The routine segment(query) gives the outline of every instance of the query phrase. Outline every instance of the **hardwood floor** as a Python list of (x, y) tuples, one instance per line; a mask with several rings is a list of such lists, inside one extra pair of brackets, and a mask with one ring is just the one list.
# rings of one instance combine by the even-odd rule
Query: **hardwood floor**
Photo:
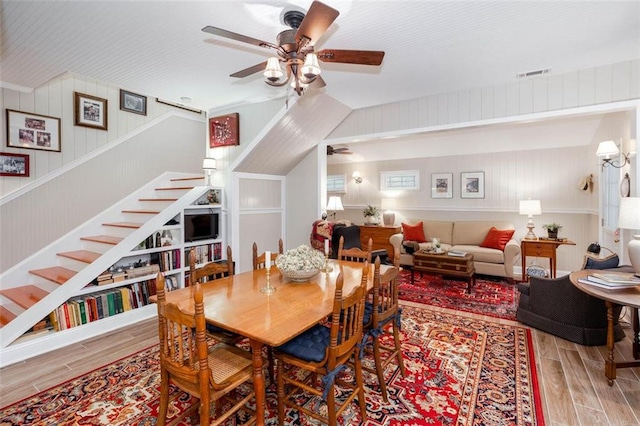
[[(606, 347), (589, 347), (578, 345), (537, 330), (532, 329), (532, 333), (542, 401), (547, 425), (640, 425), (640, 368), (619, 369), (614, 386), (608, 386), (604, 371), (604, 360), (606, 356)], [(0, 408), (54, 385), (68, 380), (121, 358), (158, 342), (156, 319), (150, 319), (114, 332), (0, 369)], [(616, 343), (616, 360), (631, 359), (631, 331), (627, 314), (625, 327), (626, 339)], [(497, 319), (455, 311), (457, 314), (495, 321)], [(514, 324), (510, 321), (498, 320), (503, 323)]]

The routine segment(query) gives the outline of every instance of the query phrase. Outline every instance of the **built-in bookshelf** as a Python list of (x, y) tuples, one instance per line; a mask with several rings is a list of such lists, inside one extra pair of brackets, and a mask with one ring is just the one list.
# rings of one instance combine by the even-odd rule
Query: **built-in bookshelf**
[[(156, 279), (158, 272), (162, 272), (165, 278), (165, 285), (167, 292), (189, 285), (189, 256), (192, 250), (196, 252), (197, 264), (201, 265), (213, 261), (225, 261), (225, 228), (221, 188), (214, 188), (184, 209), (161, 227), (145, 238), (134, 248), (57, 308), (25, 334), (24, 339), (30, 339), (35, 334), (46, 332), (64, 332), (77, 327), (88, 327), (95, 323), (112, 319), (122, 314), (127, 315), (127, 323), (153, 316), (156, 310), (148, 299), (156, 293)], [(189, 221), (203, 221), (205, 218), (208, 222), (199, 227)]]

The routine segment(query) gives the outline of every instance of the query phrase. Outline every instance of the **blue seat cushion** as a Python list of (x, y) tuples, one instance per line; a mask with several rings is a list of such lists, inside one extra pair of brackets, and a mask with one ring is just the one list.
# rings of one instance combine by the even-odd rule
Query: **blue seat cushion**
[(321, 362), (325, 357), (326, 351), (330, 343), (330, 328), (318, 324), (284, 344), (276, 348), (279, 351), (309, 362)]
[(590, 256), (585, 256), (585, 261), (583, 269), (610, 269), (617, 268), (619, 264), (619, 259), (618, 255), (614, 254), (606, 258), (600, 259), (595, 258)]
[(373, 306), (371, 302), (365, 302), (364, 312), (363, 319), (363, 324), (368, 324), (371, 320), (373, 312)]

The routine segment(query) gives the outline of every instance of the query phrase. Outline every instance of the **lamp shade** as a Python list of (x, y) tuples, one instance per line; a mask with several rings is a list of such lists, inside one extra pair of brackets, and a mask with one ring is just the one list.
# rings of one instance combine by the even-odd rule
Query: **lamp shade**
[(203, 167), (202, 165), (203, 170), (216, 170), (216, 159), (212, 158), (204, 158), (203, 163)]
[(395, 198), (383, 198), (381, 201), (381, 206), (382, 210), (392, 210), (396, 209), (397, 205), (396, 200)]
[(626, 197), (621, 199), (619, 214), (618, 227), (623, 229), (640, 230), (640, 198), (636, 197)]
[(341, 198), (338, 196), (331, 196), (329, 199), (327, 206), (327, 210), (334, 211), (343, 211), (344, 209), (343, 204), (342, 206)]
[(596, 156), (600, 157), (604, 157), (608, 158), (619, 154), (619, 150), (616, 145), (614, 141), (610, 140), (608, 141), (604, 141), (599, 144), (596, 154)]
[(537, 215), (541, 215), (541, 207), (540, 200), (521, 200), (519, 203), (519, 214), (524, 215), (530, 216)]

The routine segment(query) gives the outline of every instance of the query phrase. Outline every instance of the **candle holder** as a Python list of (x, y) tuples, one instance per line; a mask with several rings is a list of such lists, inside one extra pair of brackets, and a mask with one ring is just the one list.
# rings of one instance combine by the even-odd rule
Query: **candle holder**
[(277, 290), (276, 289), (275, 287), (270, 286), (270, 268), (266, 269), (266, 286), (262, 287), (260, 290), (261, 292), (266, 294), (268, 295), (273, 293)]
[(329, 273), (333, 271), (333, 269), (332, 267), (328, 265), (328, 253), (325, 252), (325, 260), (324, 265), (321, 271), (327, 273)]

